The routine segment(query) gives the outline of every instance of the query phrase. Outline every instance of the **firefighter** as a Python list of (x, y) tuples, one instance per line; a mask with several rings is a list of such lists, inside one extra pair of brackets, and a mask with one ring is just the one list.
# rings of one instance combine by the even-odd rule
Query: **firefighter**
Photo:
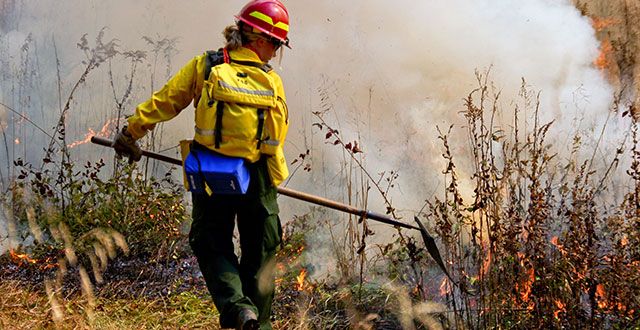
[[(245, 194), (235, 195), (193, 193), (192, 223), (189, 235), (189, 242), (219, 314), (221, 328), (253, 329), (271, 329), (271, 308), (275, 285), (275, 252), (281, 241), (282, 230), (278, 212), (276, 186), (289, 175), (282, 148), (287, 133), (288, 119), (285, 96), (281, 80), (268, 64), (282, 46), (288, 46), (289, 16), (283, 4), (277, 0), (253, 0), (246, 4), (236, 17), (236, 23), (225, 28), (223, 34), (226, 40), (220, 61), (231, 65), (225, 66), (210, 63), (210, 52), (197, 56), (188, 63), (147, 101), (139, 104), (125, 126), (115, 137), (113, 146), (119, 154), (128, 156), (131, 162), (141, 160), (141, 151), (136, 142), (157, 124), (175, 117), (193, 101), (196, 108), (196, 124), (193, 146), (206, 149), (228, 156), (243, 158), (250, 174), (249, 188)], [(234, 111), (248, 114), (239, 116), (227, 114), (230, 110), (210, 93), (221, 82), (212, 85), (211, 76), (229, 74), (230, 67), (263, 70), (264, 82), (256, 83), (261, 91), (252, 94), (269, 96), (267, 111), (261, 114), (240, 102), (226, 102), (227, 106), (235, 105)], [(240, 258), (234, 252), (233, 233), (236, 222), (239, 230)], [(254, 132), (259, 125), (257, 138), (248, 138), (246, 132)], [(243, 71), (230, 74), (241, 78), (246, 79)], [(216, 104), (221, 104), (219, 118)], [(241, 90), (245, 88), (232, 88), (231, 91)], [(215, 122), (225, 124), (219, 127)]]

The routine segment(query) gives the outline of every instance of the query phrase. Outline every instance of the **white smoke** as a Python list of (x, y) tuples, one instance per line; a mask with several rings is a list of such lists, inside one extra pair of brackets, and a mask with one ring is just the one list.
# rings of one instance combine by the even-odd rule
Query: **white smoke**
[[(541, 122), (555, 120), (553, 131), (565, 140), (580, 130), (588, 136), (597, 135), (609, 112), (613, 91), (600, 71), (592, 65), (599, 52), (599, 45), (589, 21), (568, 1), (555, 0), (519, 1), (504, 0), (492, 1), (375, 1), (342, 3), (338, 1), (294, 2), (288, 4), (294, 18), (292, 29), (293, 50), (285, 62), (285, 80), (289, 85), (289, 97), (303, 106), (291, 106), (292, 112), (310, 106), (316, 111), (322, 109), (317, 87), (328, 90), (336, 113), (334, 123), (341, 126), (343, 135), (361, 139), (367, 154), (367, 163), (374, 172), (395, 169), (400, 170), (400, 189), (395, 196), (401, 207), (416, 210), (426, 197), (439, 189), (438, 182), (443, 163), (440, 157), (441, 148), (435, 129), (436, 125), (444, 129), (454, 122), (461, 133), (463, 98), (477, 86), (475, 71), (485, 72), (490, 69), (490, 81), (502, 92), (501, 105), (503, 110), (497, 123), (507, 130), (523, 77), (532, 90), (541, 92)], [(465, 135), (459, 134), (455, 145), (465, 147)], [(609, 135), (605, 138), (618, 140), (619, 136)], [(336, 162), (337, 158), (330, 157), (327, 163)], [(461, 150), (455, 154), (470, 155)]]
[[(596, 136), (607, 117), (612, 100), (612, 89), (592, 63), (598, 54), (598, 42), (589, 21), (568, 0), (516, 0), (356, 1), (325, 0), (321, 1), (284, 1), (290, 11), (292, 50), (286, 50), (279, 70), (285, 83), (291, 117), (290, 137), (286, 152), (290, 161), (307, 148), (312, 150), (313, 174), (297, 171), (289, 187), (340, 199), (346, 195), (341, 162), (344, 158), (338, 147), (325, 144), (324, 133), (310, 127), (317, 119), (310, 113), (331, 108), (326, 118), (347, 141), (358, 140), (365, 152), (366, 166), (373, 175), (383, 171), (399, 170), (399, 184), (391, 193), (398, 209), (416, 211), (427, 197), (441, 190), (441, 147), (434, 127), (446, 128), (453, 123), (462, 125), (463, 98), (477, 86), (474, 72), (490, 70), (490, 79), (502, 93), (503, 125), (507, 125), (523, 78), (532, 89), (541, 92), (541, 121), (557, 120), (553, 130), (566, 138), (578, 129)], [(78, 75), (84, 55), (75, 45), (86, 32), (90, 41), (105, 26), (107, 37), (116, 38), (123, 49), (150, 49), (141, 36), (177, 38), (178, 53), (171, 60), (171, 71), (175, 72), (188, 59), (208, 49), (215, 49), (222, 44), (221, 32), (245, 2), (239, 0), (178, 2), (167, 0), (113, 1), (41, 0), (36, 2), (15, 0), (14, 12), (2, 15), (20, 14), (1, 32), (0, 43), (7, 50), (9, 35), (33, 35), (40, 58), (39, 76), (48, 81), (37, 97), (46, 109), (57, 109), (52, 43), (54, 36), (62, 63), (61, 74), (67, 91)], [(78, 137), (89, 127), (96, 129), (108, 118), (113, 109), (107, 75), (103, 69), (97, 70), (79, 95), (69, 120)], [(191, 135), (192, 111), (185, 111), (167, 126), (163, 140), (168, 147)], [(137, 90), (128, 105), (130, 111), (151, 93), (149, 78), (153, 66), (140, 67), (135, 83)], [(50, 128), (58, 111), (50, 111), (38, 123)], [(8, 93), (9, 80), (2, 79), (3, 102), (9, 102), (15, 94)], [(464, 135), (460, 133), (456, 151), (458, 155), (465, 155)], [(124, 62), (112, 64), (124, 76), (129, 65)], [(154, 82), (155, 89), (166, 79), (159, 69)], [(379, 200), (374, 198), (368, 207), (377, 211), (383, 210)], [(282, 202), (286, 220), (292, 211), (287, 206), (301, 204)], [(619, 135), (607, 135), (606, 142), (616, 146)]]

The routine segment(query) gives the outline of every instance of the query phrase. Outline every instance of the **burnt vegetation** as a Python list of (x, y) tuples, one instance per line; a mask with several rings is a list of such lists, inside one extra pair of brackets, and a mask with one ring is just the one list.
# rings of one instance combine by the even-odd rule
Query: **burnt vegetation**
[[(456, 163), (450, 151), (449, 132), (441, 132), (448, 182), (444, 196), (427, 202), (429, 206), (425, 215), (439, 234), (455, 278), (461, 279), (458, 288), (443, 280), (447, 304), (452, 308), (455, 324), (471, 328), (623, 328), (638, 326), (638, 300), (640, 266), (638, 242), (640, 223), (636, 201), (638, 191), (637, 170), (637, 124), (632, 126), (630, 150), (621, 145), (599, 165), (594, 165), (596, 151), (584, 153), (580, 135), (573, 138), (569, 156), (559, 156), (556, 144), (547, 141), (554, 123), (540, 123), (538, 95), (530, 92), (523, 82), (522, 93), (524, 108), (516, 108), (511, 130), (507, 132), (494, 125), (499, 94), (493, 93), (479, 74), (479, 88), (467, 96), (465, 115), (474, 164), (472, 179), (473, 195), (471, 203), (464, 203)], [(631, 156), (631, 166), (626, 172), (628, 179), (611, 176), (624, 156)], [(527, 110), (534, 115), (532, 128), (521, 127), (517, 119)], [(609, 197), (618, 191), (625, 197), (615, 205)]]
[[(523, 82), (519, 99), (513, 109), (501, 109), (499, 92), (491, 88), (487, 74), (477, 74), (478, 87), (468, 94), (460, 111), (466, 123), (463, 127), (439, 128), (445, 185), (442, 192), (426, 199), (424, 208), (415, 213), (435, 236), (453, 281), (441, 273), (419, 239), (410, 233), (397, 229), (390, 242), (378, 243), (367, 219), (350, 217), (343, 227), (319, 208), (286, 220), (284, 240), (278, 255), (274, 324), (276, 329), (538, 329), (629, 328), (640, 327), (640, 140), (637, 124), (631, 123), (627, 138), (613, 152), (599, 158), (600, 143), (585, 151), (584, 137), (577, 132), (568, 145), (569, 154), (559, 155), (567, 145), (550, 139), (555, 123), (541, 121), (539, 95)], [(147, 38), (153, 57), (141, 51), (120, 51), (116, 40), (103, 42), (104, 30), (91, 46), (85, 35), (77, 46), (86, 54), (85, 69), (60, 107), (60, 114), (52, 133), (40, 163), (35, 164), (16, 156), (3, 179), (3, 204), (13, 248), (0, 257), (0, 277), (7, 299), (0, 300), (0, 327), (17, 327), (170, 328), (217, 328), (216, 313), (185, 241), (189, 220), (177, 168), (166, 168), (153, 164), (128, 165), (114, 158), (112, 167), (103, 160), (77, 163), (67, 140), (67, 117), (72, 113), (74, 93), (81, 89), (90, 73), (107, 66), (115, 105), (114, 124), (105, 135), (113, 133), (123, 122), (119, 119), (132, 95), (133, 80), (139, 66), (145, 64), (155, 68), (160, 58), (169, 59), (175, 50), (176, 39)], [(323, 137), (327, 147), (341, 152), (349, 203), (366, 205), (370, 191), (382, 197), (388, 215), (399, 218), (392, 194), (401, 173), (393, 169), (376, 174), (367, 168), (364, 149), (358, 138), (347, 138), (327, 120), (325, 114), (333, 111), (328, 91), (320, 89), (321, 104), (311, 128)], [(330, 255), (335, 260), (334, 277), (318, 280), (308, 251), (313, 248), (310, 238), (329, 227)], [(130, 72), (124, 78), (125, 91), (117, 92), (111, 60), (130, 61)], [(314, 152), (308, 148), (291, 165), (312, 173)], [(618, 100), (609, 113), (621, 117), (630, 107)], [(452, 149), (466, 145), (469, 154), (459, 161)], [(513, 117), (502, 127), (495, 118), (509, 110)], [(2, 125), (4, 142), (9, 157), (9, 143)], [(461, 161), (470, 171), (460, 174)]]

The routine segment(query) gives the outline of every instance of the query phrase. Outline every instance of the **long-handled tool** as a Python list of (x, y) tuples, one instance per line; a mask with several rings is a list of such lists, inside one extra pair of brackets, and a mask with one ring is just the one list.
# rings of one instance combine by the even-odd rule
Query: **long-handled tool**
[[(282, 187), (277, 187), (278, 193), (292, 198), (323, 206), (369, 219), (391, 225), (408, 229), (418, 230), (421, 234), (428, 252), (447, 276), (455, 283), (449, 274), (442, 259), (434, 240), (420, 221), (415, 216), (414, 219), (419, 226), (410, 225), (396, 220), (384, 215), (366, 210), (358, 209), (352, 206), (317, 196)], [(181, 166), (182, 162), (181, 160), (149, 151), (143, 150), (141, 155), (154, 159)], [(92, 143), (108, 147), (112, 147), (113, 141), (100, 137), (94, 136), (90, 139)]]
[[(278, 193), (287, 196), (312, 203), (359, 216), (369, 219), (400, 227), (408, 229), (422, 230), (418, 227), (400, 222), (384, 215), (365, 210), (361, 210), (349, 205), (344, 204), (317, 196), (312, 195), (287, 188), (281, 187), (277, 187)], [(154, 159), (181, 166), (183, 165), (181, 160), (164, 155), (144, 150), (143, 150), (141, 155)], [(111, 147), (113, 142), (113, 141), (103, 138), (94, 136), (90, 139), (92, 143), (104, 146)]]

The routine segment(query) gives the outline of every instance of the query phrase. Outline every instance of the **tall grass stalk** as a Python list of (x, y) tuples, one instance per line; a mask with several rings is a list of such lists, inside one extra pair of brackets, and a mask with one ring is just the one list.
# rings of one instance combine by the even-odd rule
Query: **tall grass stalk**
[[(505, 130), (495, 123), (500, 92), (491, 92), (485, 75), (478, 74), (478, 88), (467, 96), (463, 113), (467, 121), (467, 132), (474, 169), (471, 179), (474, 194), (466, 199), (460, 188), (461, 183), (450, 147), (451, 130), (439, 133), (444, 149), (446, 186), (443, 196), (429, 201), (428, 217), (443, 243), (447, 260), (453, 267), (452, 273), (460, 282), (460, 287), (446, 290), (446, 302), (455, 313), (455, 323), (474, 329), (501, 328), (626, 327), (637, 324), (640, 306), (634, 297), (640, 292), (637, 283), (640, 264), (636, 251), (640, 247), (621, 237), (636, 237), (638, 229), (631, 229), (628, 224), (637, 224), (637, 204), (627, 202), (638, 190), (631, 190), (616, 212), (610, 212), (610, 199), (599, 197), (612, 192), (604, 186), (609, 182), (616, 182), (613, 176), (623, 154), (624, 145), (620, 145), (604, 164), (595, 166), (594, 156), (581, 160), (581, 136), (575, 135), (569, 158), (563, 160), (554, 150), (555, 145), (547, 140), (554, 122), (541, 123), (540, 118), (540, 93), (532, 93), (523, 81), (521, 93), (523, 108), (516, 107), (511, 131)], [(532, 114), (532, 127), (523, 134), (520, 118), (523, 111)], [(639, 186), (633, 163), (628, 173), (634, 186)], [(637, 128), (634, 124), (632, 158), (636, 158)], [(602, 130), (594, 148), (599, 148), (603, 135)], [(628, 307), (621, 305), (622, 301), (632, 301)], [(613, 269), (624, 276), (613, 276)], [(629, 209), (626, 217), (618, 214)]]

